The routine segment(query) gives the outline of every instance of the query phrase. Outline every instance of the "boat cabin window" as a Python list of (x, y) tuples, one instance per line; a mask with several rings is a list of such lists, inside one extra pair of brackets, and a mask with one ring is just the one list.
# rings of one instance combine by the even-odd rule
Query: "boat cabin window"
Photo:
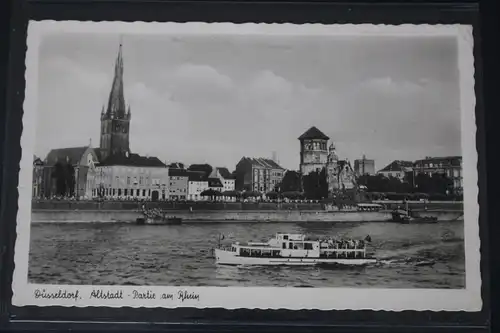
[(293, 243), (291, 242), (289, 242), (289, 249), (292, 249), (293, 247)]
[(288, 240), (288, 235), (284, 235), (283, 238), (284, 240)]
[(304, 243), (304, 249), (307, 250), (312, 250), (313, 248), (313, 244), (311, 243)]
[(284, 249), (286, 249), (286, 242), (283, 242), (282, 247)]

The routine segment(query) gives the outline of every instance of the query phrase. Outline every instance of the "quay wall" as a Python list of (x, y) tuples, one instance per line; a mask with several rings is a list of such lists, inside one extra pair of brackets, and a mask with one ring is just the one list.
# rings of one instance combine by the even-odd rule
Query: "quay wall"
[[(267, 202), (253, 203), (249, 202), (245, 203), (239, 202), (187, 202), (183, 203), (179, 202), (147, 202), (147, 208), (157, 207), (166, 210), (179, 211), (177, 210), (210, 211), (232, 211), (236, 212), (243, 211), (288, 211), (292, 210), (305, 211), (325, 211), (325, 205), (321, 203), (273, 203)], [(107, 202), (81, 201), (32, 201), (32, 210), (133, 210), (139, 209), (141, 203), (133, 202), (105, 201)], [(434, 209), (445, 210), (463, 210), (463, 206), (462, 202), (430, 202), (426, 203), (420, 202), (409, 202), (408, 207), (414, 210), (420, 210), (426, 208), (430, 210)], [(403, 204), (399, 201), (383, 201), (375, 203), (380, 203), (387, 209), (394, 209)]]
[[(172, 210), (169, 215), (182, 218), (184, 223), (209, 222), (381, 222), (386, 221), (391, 217), (390, 212), (386, 211), (375, 212), (339, 211), (332, 212), (320, 211), (296, 211), (298, 210), (284, 211), (198, 211)], [(136, 211), (130, 210), (44, 210), (32, 210), (32, 222), (37, 223), (63, 222), (67, 223), (74, 222), (133, 222), (142, 215)], [(428, 212), (428, 215), (437, 216), (439, 220), (455, 220), (463, 218), (462, 212), (453, 211), (438, 211)]]

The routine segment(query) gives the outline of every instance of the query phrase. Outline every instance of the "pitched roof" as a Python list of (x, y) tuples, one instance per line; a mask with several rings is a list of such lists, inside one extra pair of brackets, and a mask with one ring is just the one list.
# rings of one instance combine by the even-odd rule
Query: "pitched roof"
[(299, 137), (298, 139), (302, 141), (302, 140), (311, 139), (318, 139), (329, 140), (330, 138), (314, 126), (310, 128)]
[(420, 165), (425, 163), (444, 164), (444, 165), (459, 166), (462, 159), (462, 156), (448, 156), (446, 157), (427, 157), (424, 159), (419, 160), (415, 161), (415, 165)]
[(169, 168), (169, 176), (185, 177), (189, 177), (189, 174), (187, 170), (178, 168)]
[(219, 178), (207, 178), (209, 187), (223, 187), (223, 185), (220, 180)]
[(189, 181), (193, 181), (198, 182), (203, 181), (207, 181), (207, 179), (204, 174), (203, 172), (189, 171), (188, 172)]
[(275, 169), (286, 170), (274, 161), (272, 159), (262, 158), (243, 157), (242, 160), (247, 162), (257, 167), (269, 169)]
[(117, 165), (124, 166), (147, 167), (165, 167), (167, 166), (156, 157), (151, 157), (141, 156), (138, 154), (129, 154), (128, 156), (124, 154), (116, 154), (110, 156), (100, 163), (101, 166), (110, 166)]
[(48, 154), (45, 160), (45, 165), (52, 166), (59, 162), (66, 163), (67, 161), (71, 164), (74, 165), (78, 164), (86, 150), (90, 147), (87, 146), (80, 147), (72, 147), (66, 148), (52, 149)]
[(216, 169), (219, 173), (222, 178), (227, 179), (234, 179), (234, 176), (230, 173), (228, 169), (224, 167), (217, 167)]
[(404, 161), (396, 160), (391, 163), (379, 171), (380, 172), (391, 172), (406, 171), (407, 168), (412, 168), (413, 166), (413, 162), (409, 161)]

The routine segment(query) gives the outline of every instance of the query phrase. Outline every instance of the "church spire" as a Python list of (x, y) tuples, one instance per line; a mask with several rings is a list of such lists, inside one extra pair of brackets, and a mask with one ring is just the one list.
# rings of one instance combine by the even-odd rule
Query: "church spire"
[(123, 65), (122, 44), (120, 40), (119, 51), (115, 63), (115, 70), (113, 82), (111, 91), (109, 97), (106, 113), (107, 116), (120, 119), (124, 118), (126, 110), (124, 95), (123, 80)]

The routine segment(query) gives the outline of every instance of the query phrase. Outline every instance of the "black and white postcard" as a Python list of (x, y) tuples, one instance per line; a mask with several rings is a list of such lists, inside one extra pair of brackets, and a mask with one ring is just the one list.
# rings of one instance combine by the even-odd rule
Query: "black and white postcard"
[(28, 26), (23, 127), (13, 293), (13, 305), (64, 306), (239, 308), (268, 309), (481, 311), (481, 291), (478, 187), (472, 27), (464, 25), (352, 25), (31, 21)]

